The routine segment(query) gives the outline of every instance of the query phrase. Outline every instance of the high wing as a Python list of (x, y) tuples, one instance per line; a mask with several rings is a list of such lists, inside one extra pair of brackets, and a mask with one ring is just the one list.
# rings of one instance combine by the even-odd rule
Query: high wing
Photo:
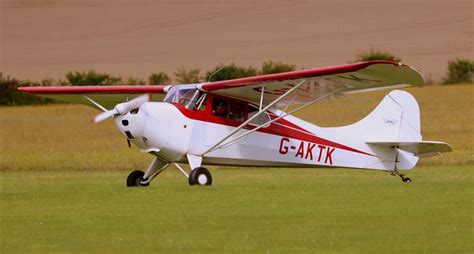
[[(297, 71), (266, 75), (222, 81), (198, 84), (197, 88), (202, 91), (241, 99), (256, 103), (269, 104), (304, 80), (304, 84), (299, 87), (292, 94), (279, 101), (277, 105), (300, 104), (308, 103), (325, 95), (335, 93), (351, 93), (379, 89), (401, 87), (411, 85), (418, 86), (424, 83), (422, 76), (414, 69), (404, 64), (388, 61), (376, 60), (323, 68)], [(149, 94), (152, 101), (162, 101), (171, 86), (62, 86), (58, 87), (22, 87), (18, 90), (48, 98), (90, 106), (101, 109), (97, 104), (107, 109), (111, 109), (118, 103), (125, 102), (144, 94)]]
[(299, 104), (307, 103), (331, 93), (350, 93), (389, 88), (402, 87), (411, 85), (416, 86), (422, 85), (424, 82), (423, 78), (418, 71), (406, 65), (396, 62), (377, 60), (323, 68), (297, 71), (266, 75), (200, 84), (196, 87), (203, 91), (250, 101), (258, 104), (261, 100), (262, 91), (263, 89), (263, 103), (267, 105), (302, 81), (306, 82), (294, 92), (294, 95), (289, 96), (281, 101), (278, 105)]
[(107, 109), (112, 109), (116, 104), (128, 101), (137, 97), (143, 94), (148, 94), (152, 101), (162, 101), (170, 86), (52, 86), (50, 87), (23, 87), (19, 88), (20, 91), (29, 93), (44, 97), (67, 102), (83, 104), (89, 106), (100, 109), (97, 105), (94, 104), (91, 100), (97, 103)]

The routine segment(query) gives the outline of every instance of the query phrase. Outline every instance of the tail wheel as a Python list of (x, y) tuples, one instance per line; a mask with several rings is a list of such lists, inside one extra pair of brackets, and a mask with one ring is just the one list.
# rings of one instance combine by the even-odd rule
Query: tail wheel
[(144, 184), (140, 183), (144, 180), (143, 176), (146, 174), (144, 172), (139, 170), (134, 170), (136, 171), (133, 171), (128, 175), (126, 183), (127, 185), (127, 187), (148, 186), (149, 186), (149, 183)]
[(206, 168), (202, 167), (197, 167), (190, 172), (188, 180), (190, 185), (200, 185), (202, 186), (207, 185), (211, 185), (212, 183), (212, 177), (210, 173)]

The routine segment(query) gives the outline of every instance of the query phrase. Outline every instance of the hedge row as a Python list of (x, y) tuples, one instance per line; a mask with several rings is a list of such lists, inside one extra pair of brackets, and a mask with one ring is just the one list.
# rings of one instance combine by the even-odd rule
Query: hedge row
[[(146, 81), (142, 79), (133, 77), (124, 78), (104, 73), (99, 73), (90, 69), (90, 71), (74, 72), (68, 72), (65, 76), (66, 80), (44, 79), (39, 82), (18, 80), (4, 75), (0, 72), (0, 105), (16, 105), (43, 104), (52, 103), (53, 100), (41, 98), (20, 92), (16, 89), (19, 87), (30, 86), (96, 86), (119, 85), (164, 85), (172, 83), (172, 79), (165, 72), (152, 73)], [(216, 66), (202, 75), (199, 69), (188, 69), (180, 66), (174, 74), (176, 83), (186, 84), (195, 83), (206, 81), (218, 81), (252, 76), (285, 72), (296, 70), (296, 66), (291, 64), (286, 64), (279, 61), (265, 61), (260, 68), (238, 66), (234, 63), (224, 65), (220, 64)], [(448, 62), (448, 70), (447, 77), (444, 81), (445, 84), (462, 83), (471, 83), (474, 70), (474, 61), (463, 59), (458, 59)], [(373, 60), (382, 60), (401, 61), (401, 59), (387, 52), (372, 49), (368, 52), (357, 56), (354, 62)]]
[[(57, 80), (49, 78), (38, 82), (27, 80), (25, 81), (5, 76), (0, 72), (0, 105), (5, 105), (9, 106), (14, 105), (45, 104), (54, 102), (53, 100), (41, 98), (20, 92), (17, 87), (40, 86), (97, 86), (120, 85), (166, 85), (172, 83), (172, 79), (164, 72), (152, 73), (146, 81), (142, 79), (133, 77), (122, 78), (122, 77), (104, 73), (99, 73), (93, 70), (88, 71), (82, 71), (68, 72), (65, 76), (66, 80), (60, 79)], [(196, 83), (209, 80), (214, 81), (224, 80), (259, 75), (283, 72), (295, 70), (296, 66), (273, 61), (268, 61), (263, 63), (261, 69), (238, 66), (233, 63), (225, 65), (221, 63), (211, 70), (202, 75), (199, 69), (187, 69), (181, 66), (174, 74), (176, 83), (188, 84), (191, 83)]]
[(41, 82), (23, 81), (13, 79), (0, 73), (0, 105), (4, 105), (8, 106), (19, 105), (43, 104), (52, 103), (54, 100), (39, 97), (24, 93), (18, 91), (17, 87), (34, 86), (47, 85), (51, 85), (50, 80), (45, 80)]

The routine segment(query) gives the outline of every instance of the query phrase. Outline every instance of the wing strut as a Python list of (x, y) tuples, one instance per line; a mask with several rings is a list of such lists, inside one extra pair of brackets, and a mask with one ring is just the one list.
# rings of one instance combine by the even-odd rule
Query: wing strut
[(290, 89), (282, 95), (273, 101), (269, 104), (263, 109), (256, 114), (251, 117), (246, 121), (244, 122), (233, 131), (230, 133), (201, 155), (202, 156), (212, 151), (213, 151), (220, 145), (230, 137), (246, 126), (246, 125), (254, 119), (263, 114), (267, 110), (287, 96), (292, 93), (305, 83), (306, 83), (306, 80), (302, 80), (296, 85)]
[(263, 104), (264, 92), (265, 87), (263, 86), (261, 87), (262, 91), (261, 89), (261, 94), (259, 108), (259, 112), (262, 111)]
[(87, 96), (84, 95), (83, 97), (86, 99), (98, 108), (105, 112), (108, 111), (108, 110), (98, 103)]
[(237, 141), (254, 132), (274, 122), (278, 121), (278, 120), (287, 116), (306, 107), (319, 101), (325, 98), (335, 94), (342, 91), (344, 89), (340, 89), (322, 96), (303, 105), (289, 112), (285, 112), (276, 118), (266, 122), (245, 133), (244, 133), (230, 141), (227, 142), (217, 147), (215, 149), (224, 148), (231, 145)]

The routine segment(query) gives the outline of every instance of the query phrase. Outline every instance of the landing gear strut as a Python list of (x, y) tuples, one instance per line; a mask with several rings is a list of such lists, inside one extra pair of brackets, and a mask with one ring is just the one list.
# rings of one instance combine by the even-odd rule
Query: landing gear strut
[(203, 186), (212, 184), (212, 176), (211, 174), (206, 168), (202, 167), (198, 167), (194, 168), (188, 175), (186, 172), (179, 164), (175, 163), (174, 164), (183, 175), (185, 175), (190, 185), (199, 185)]
[(407, 177), (401, 176), (401, 178), (403, 182), (407, 182), (408, 183), (413, 181), (411, 179)]
[(149, 186), (150, 181), (163, 171), (168, 167), (170, 163), (162, 160), (157, 157), (155, 157), (155, 158), (148, 168), (145, 172), (138, 170), (132, 171), (127, 178), (127, 179), (126, 183), (127, 187), (148, 186)]
[[(150, 181), (151, 181), (158, 175), (162, 172), (169, 166), (171, 162), (165, 161), (158, 157), (156, 157), (145, 172), (138, 170), (131, 172), (127, 178), (126, 183), (127, 187), (146, 186), (149, 186)], [(194, 168), (189, 175), (186, 172), (177, 162), (173, 162), (180, 172), (184, 174), (188, 180), (190, 185), (197, 185), (204, 186), (212, 184), (212, 176), (210, 172), (205, 168), (201, 166), (202, 158), (197, 156), (188, 154), (188, 159), (190, 167)]]
[(400, 179), (404, 182), (408, 183), (412, 182), (411, 178), (405, 177), (405, 175), (404, 174), (400, 174), (397, 170), (393, 170), (391, 174), (393, 175), (397, 175), (402, 178)]

